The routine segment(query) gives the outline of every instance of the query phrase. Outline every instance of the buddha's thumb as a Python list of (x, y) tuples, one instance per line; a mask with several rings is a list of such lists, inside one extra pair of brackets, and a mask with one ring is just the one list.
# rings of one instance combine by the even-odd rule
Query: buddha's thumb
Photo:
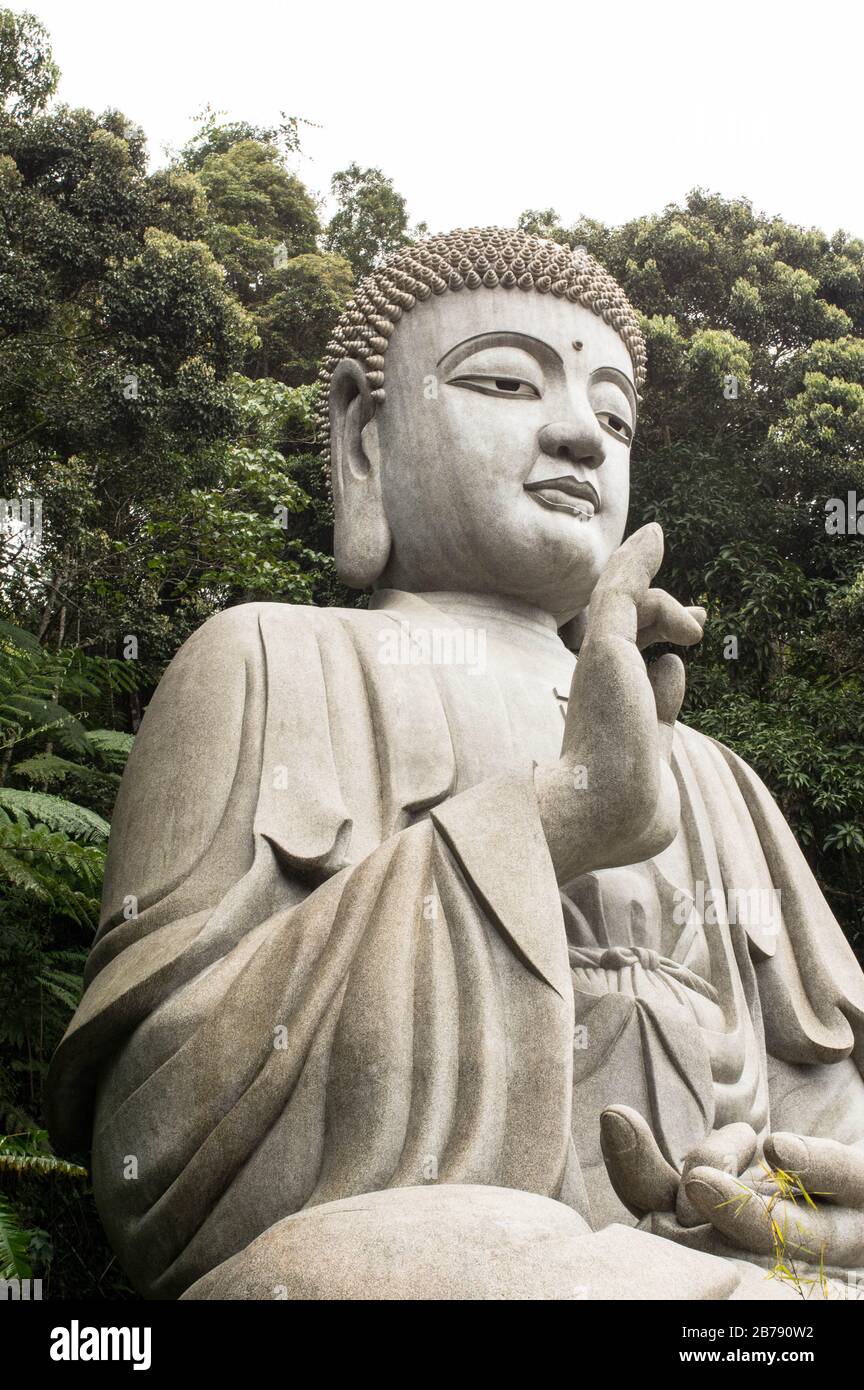
[(611, 1183), (620, 1200), (638, 1217), (649, 1213), (674, 1210), (679, 1182), (679, 1175), (663, 1156), (647, 1122), (639, 1113), (627, 1106), (618, 1105), (606, 1108), (601, 1115), (601, 1148)]

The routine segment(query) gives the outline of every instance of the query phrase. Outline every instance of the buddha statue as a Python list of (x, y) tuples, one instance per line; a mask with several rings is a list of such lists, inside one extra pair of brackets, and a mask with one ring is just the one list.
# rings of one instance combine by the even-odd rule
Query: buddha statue
[[(258, 601), (216, 614), (179, 650), (148, 707), (121, 785), (111, 832), (101, 923), (87, 968), (86, 992), (50, 1068), (50, 1130), (59, 1149), (91, 1149), (97, 1205), (114, 1248), (137, 1289), (150, 1298), (786, 1298), (790, 1290), (770, 1274), (780, 1227), (787, 1258), (840, 1279), (864, 1266), (864, 978), (777, 806), (757, 776), (729, 749), (678, 722), (685, 668), (673, 653), (646, 663), (645, 648), (697, 644), (706, 614), (651, 585), (664, 553), (659, 525), (625, 536), (631, 451), (647, 360), (638, 320), (620, 288), (589, 255), (520, 232), (475, 229), (424, 240), (389, 257), (363, 281), (335, 330), (322, 370), (338, 570), (348, 585), (371, 592), (368, 608), (321, 609)], [(819, 1196), (815, 1209), (782, 1195), (779, 1169)]]

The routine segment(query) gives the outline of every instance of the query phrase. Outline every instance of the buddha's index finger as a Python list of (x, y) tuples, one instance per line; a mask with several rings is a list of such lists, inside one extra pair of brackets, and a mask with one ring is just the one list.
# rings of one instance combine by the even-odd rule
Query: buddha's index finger
[(589, 611), (589, 626), (597, 625), (606, 633), (613, 631), (635, 641), (638, 624), (636, 604), (644, 597), (662, 561), (664, 548), (662, 528), (656, 523), (649, 523), (632, 534), (611, 557), (597, 583)]

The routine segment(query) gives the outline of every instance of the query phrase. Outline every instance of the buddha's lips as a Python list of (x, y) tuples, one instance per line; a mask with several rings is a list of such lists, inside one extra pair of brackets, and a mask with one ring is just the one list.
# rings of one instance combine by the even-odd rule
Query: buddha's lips
[(570, 498), (590, 505), (592, 514), (600, 510), (600, 501), (598, 493), (590, 482), (578, 479), (569, 474), (557, 477), (532, 481), (523, 485), (526, 491), (539, 495), (538, 499), (548, 505), (560, 507), (567, 510), (576, 510), (566, 500)]

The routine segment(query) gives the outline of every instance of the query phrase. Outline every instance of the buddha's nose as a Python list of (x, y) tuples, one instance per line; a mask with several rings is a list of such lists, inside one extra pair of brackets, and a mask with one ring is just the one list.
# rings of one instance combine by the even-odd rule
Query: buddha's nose
[(600, 467), (605, 457), (605, 452), (602, 431), (593, 415), (583, 421), (565, 421), (547, 424), (540, 431), (539, 444), (543, 453), (552, 458), (566, 460), (573, 464), (583, 464), (592, 468)]

